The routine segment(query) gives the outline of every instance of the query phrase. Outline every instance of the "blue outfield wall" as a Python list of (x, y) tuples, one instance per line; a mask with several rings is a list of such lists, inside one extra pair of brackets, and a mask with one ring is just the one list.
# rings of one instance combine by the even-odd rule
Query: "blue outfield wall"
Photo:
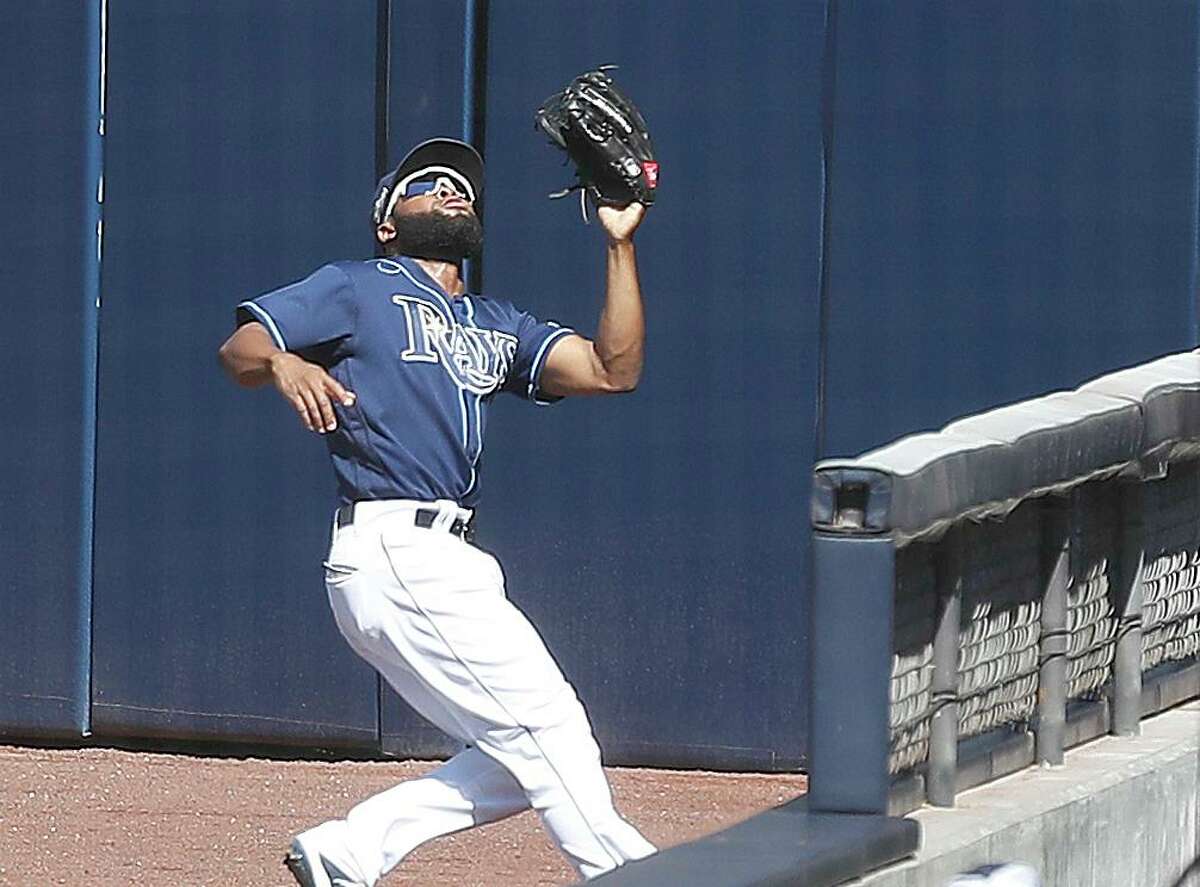
[(196, 1), (164, 5), (110, 5), (106, 210), (96, 531), (93, 713), (96, 735), (175, 736), (374, 746), (378, 735), (377, 678), (341, 641), (325, 601), (321, 562), (328, 540), (335, 493), (321, 440), (305, 431), (274, 391), (241, 391), (223, 376), (215, 351), (232, 329), (236, 302), (306, 275), (333, 254), (358, 254), (363, 248), (374, 176), (375, 16), (347, 16), (340, 2), (266, 2), (225, 6)]
[(824, 455), (854, 454), (911, 431), (937, 427), (957, 415), (1076, 384), (1093, 375), (1195, 345), (1197, 338), (1197, 5), (1186, 0), (1148, 4), (1000, 0), (896, 4), (881, 0), (843, 0), (835, 5), (834, 157), (830, 174)]
[[(88, 271), (95, 266), (95, 176), (88, 174), (89, 149), (97, 136), (98, 39), (87, 6), (45, 5), (7, 9), (4, 16), (6, 50), (0, 58), (0, 72), (5, 85), (4, 124), (0, 129), (0, 250), (0, 281), (5, 317), (0, 366), (6, 381), (0, 401), (10, 426), (0, 445), (0, 559), (6, 565), (0, 591), (0, 735), (78, 735), (87, 725), (87, 636), (89, 565), (84, 549), (91, 536), (84, 476), (92, 459), (85, 432), (88, 365), (96, 305), (86, 303)], [(71, 58), (72, 64), (45, 64), (49, 58)]]
[(603, 292), (604, 240), (599, 226), (581, 223), (578, 201), (545, 199), (571, 177), (559, 154), (532, 126), (535, 106), (580, 71), (607, 62), (645, 111), (662, 162), (661, 197), (636, 238), (647, 307), (648, 349), (643, 383), (632, 396), (572, 401), (543, 409), (504, 398), (493, 416), (483, 463), (480, 538), (505, 564), (510, 597), (531, 616), (583, 699), (609, 761), (759, 768), (796, 766), (803, 758), (807, 544), (802, 525), (812, 459), (817, 371), (821, 182), (819, 97), (824, 4), (774, 5), (766, 28), (760, 4), (644, 4), (627, 0), (599, 5), (575, 0), (547, 8), (514, 0), (492, 0), (488, 34), (485, 290), (512, 299), (540, 315), (594, 334)]
[[(534, 619), (588, 708), (609, 761), (738, 768), (792, 768), (806, 759), (809, 466), (821, 455), (851, 452), (989, 405), (1042, 392), (1197, 342), (1197, 8), (1181, 0), (1154, 5), (930, 0), (900, 8), (880, 1), (724, 4), (491, 0), (377, 0), (353, 11), (331, 0), (223, 6), (188, 0), (165, 5), (109, 4), (98, 416), (93, 422), (97, 309), (90, 298), (95, 126), (98, 3), (79, 12), (11, 11), (5, 99), (1, 276), (11, 317), (0, 353), (10, 379), (35, 381), (36, 397), (10, 383), (4, 404), (19, 420), (0, 479), (1, 545), (10, 565), (0, 597), (0, 734), (26, 736), (130, 736), (241, 740), (435, 754), (454, 747), (393, 697), (341, 641), (328, 610), (320, 574), (334, 492), (324, 450), (273, 391), (241, 392), (222, 376), (215, 358), (239, 300), (305, 275), (322, 262), (371, 252), (368, 216), (377, 164), (438, 133), (474, 137), (488, 162), (483, 289), (592, 334), (603, 294), (603, 233), (580, 222), (577, 203), (545, 199), (571, 172), (531, 123), (535, 105), (579, 71), (608, 62), (646, 111), (662, 161), (662, 195), (637, 239), (650, 329), (645, 379), (636, 394), (538, 408), (504, 397), (494, 413), (483, 462), (479, 541), (504, 561), (511, 597)], [(377, 89), (380, 36), (390, 40), (386, 103)]]

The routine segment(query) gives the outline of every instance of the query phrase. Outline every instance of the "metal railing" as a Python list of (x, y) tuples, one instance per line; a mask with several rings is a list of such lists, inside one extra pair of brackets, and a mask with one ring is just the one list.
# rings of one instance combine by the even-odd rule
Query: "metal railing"
[(1200, 693), (1200, 352), (1188, 352), (1108, 375), (1083, 386), (958, 420), (938, 432), (911, 436), (854, 459), (824, 461), (816, 467), (813, 508), (814, 552), (810, 806), (814, 809), (853, 812), (904, 812), (925, 803), (952, 806), (957, 791), (1034, 763), (1062, 764), (1064, 749), (1107, 732), (1134, 734), (1142, 717)]

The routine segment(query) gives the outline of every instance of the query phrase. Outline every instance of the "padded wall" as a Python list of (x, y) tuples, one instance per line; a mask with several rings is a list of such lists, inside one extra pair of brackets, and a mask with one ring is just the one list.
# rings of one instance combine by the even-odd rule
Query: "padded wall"
[(774, 4), (767, 20), (755, 4), (607, 3), (567, 2), (551, 5), (492, 0), (489, 21), (485, 289), (592, 335), (602, 301), (604, 240), (597, 225), (582, 225), (577, 201), (545, 199), (570, 179), (560, 155), (533, 131), (532, 112), (539, 102), (579, 71), (604, 63), (619, 64), (616, 75), (644, 108), (662, 161), (661, 197), (636, 238), (648, 315), (648, 351), (643, 384), (629, 397), (568, 401), (547, 409), (502, 399), (490, 424), (482, 478), (481, 539), (505, 564), (510, 596), (530, 614), (585, 702), (609, 761), (773, 768), (796, 765), (804, 750), (806, 516), (815, 409), (821, 188), (819, 96), (824, 4)]
[(329, 259), (365, 252), (374, 175), (375, 10), (352, 15), (336, 0), (221, 5), (190, 2), (110, 5), (107, 183), (96, 553), (94, 713), (96, 733), (375, 745), (378, 730), (376, 678), (339, 637), (325, 598), (321, 566), (335, 500), (323, 442), (306, 432), (274, 391), (240, 391), (220, 372), (215, 351), (232, 329), (236, 302), (301, 277)]
[(86, 144), (96, 127), (98, 108), (88, 102), (89, 78), (99, 79), (87, 56), (94, 53), (86, 8), (46, 4), (8, 8), (4, 13), (5, 51), (0, 58), (0, 82), (6, 83), (4, 123), (0, 128), (0, 250), (0, 288), (5, 306), (0, 365), (6, 380), (0, 400), (9, 427), (0, 444), (0, 559), (6, 565), (0, 585), (0, 734), (78, 735), (87, 725), (87, 565), (84, 559), (83, 473), (90, 454), (84, 442), (87, 311), (84, 283), (88, 251), (94, 258), (95, 235), (84, 206), (95, 201), (95, 181), (88, 178)]
[[(1197, 343), (1197, 10), (1193, 3), (1129, 4), (923, 1), (903, 8), (877, 0), (734, 4), (391, 0), (390, 161), (432, 134), (464, 135), (466, 97), (483, 98), (488, 178), (484, 290), (593, 333), (602, 290), (603, 236), (578, 220), (577, 204), (544, 199), (571, 174), (531, 124), (534, 106), (578, 71), (607, 62), (647, 111), (663, 162), (661, 198), (638, 237), (650, 333), (645, 380), (636, 394), (539, 409), (503, 398), (493, 415), (484, 462), (480, 541), (505, 562), (511, 596), (531, 614), (585, 700), (610, 761), (722, 767), (785, 768), (804, 760), (809, 469), (816, 456), (854, 453), (912, 431)], [(447, 751), (451, 745), (386, 693), (338, 636), (325, 601), (320, 568), (334, 495), (324, 450), (272, 391), (241, 392), (222, 376), (215, 358), (239, 300), (300, 277), (327, 260), (368, 254), (376, 133), (376, 2), (349, 11), (333, 0), (222, 5), (186, 0), (170, 4), (110, 4), (98, 426), (88, 422), (95, 316), (87, 276), (93, 241), (86, 149), (95, 132), (87, 12), (7, 11), (0, 276), (9, 315), (0, 359), (12, 380), (0, 402), (15, 420), (0, 481), (0, 550), (9, 565), (0, 599), (0, 734), (77, 736), (92, 721), (98, 734), (383, 746), (399, 754)], [(488, 46), (478, 93), (467, 76), (472, 27)], [(91, 555), (90, 434), (98, 434), (94, 564)], [(833, 150), (822, 190), (821, 110)]]
[(852, 455), (909, 432), (938, 426), (958, 415), (1080, 383), (1094, 375), (1196, 344), (1197, 6), (1185, 1), (1148, 4), (1000, 0), (896, 4), (880, 0), (844, 0), (835, 4), (836, 72), (829, 210), (828, 325), (823, 455)]

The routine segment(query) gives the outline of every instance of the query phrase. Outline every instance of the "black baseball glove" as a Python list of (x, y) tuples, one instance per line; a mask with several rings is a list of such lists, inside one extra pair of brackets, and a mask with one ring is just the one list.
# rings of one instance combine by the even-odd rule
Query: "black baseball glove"
[(645, 121), (637, 107), (616, 85), (607, 73), (614, 66), (604, 66), (576, 77), (564, 90), (548, 98), (535, 113), (535, 123), (557, 147), (565, 151), (576, 168), (577, 183), (550, 196), (557, 199), (579, 189), (586, 221), (586, 196), (590, 195), (598, 205), (625, 206), (635, 201), (650, 206), (655, 200), (659, 167)]

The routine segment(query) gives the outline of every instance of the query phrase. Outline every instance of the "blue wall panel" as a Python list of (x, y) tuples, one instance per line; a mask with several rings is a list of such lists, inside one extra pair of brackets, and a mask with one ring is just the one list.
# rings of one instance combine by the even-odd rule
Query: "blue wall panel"
[(89, 20), (85, 9), (45, 4), (4, 11), (5, 51), (0, 58), (0, 81), (6, 84), (0, 140), (0, 287), (5, 305), (0, 364), (6, 381), (0, 399), (9, 427), (0, 446), (0, 559), (6, 566), (0, 586), (0, 733), (27, 735), (79, 734), (87, 720), (86, 569), (81, 567), (84, 442), (85, 345), (86, 311), (83, 298), (86, 250), (94, 251), (95, 238), (85, 219), (85, 202), (95, 200), (95, 183), (85, 176), (87, 139), (95, 130), (97, 107), (88, 103)]
[(218, 369), (215, 350), (232, 329), (235, 302), (305, 275), (327, 260), (367, 253), (374, 168), (375, 8), (352, 16), (335, 0), (221, 5), (198, 2), (113, 5), (110, 10), (108, 145), (96, 558), (94, 717), (97, 734), (218, 736), (229, 739), (374, 744), (378, 731), (375, 675), (344, 646), (327, 608), (321, 567), (334, 500), (332, 479), (320, 439), (305, 432), (276, 392), (237, 390)]
[[(467, 138), (463, 115), (468, 91), (465, 62), (472, 48), (467, 44), (467, 5), (465, 0), (409, 0), (392, 5), (388, 98), (389, 165), (394, 166), (414, 144), (436, 136)], [(451, 739), (416, 714), (384, 683), (381, 687), (381, 739), (384, 750), (397, 755), (426, 757), (455, 752), (458, 746)]]
[(618, 2), (537, 4), (497, 0), (490, 3), (487, 122), (488, 183), (484, 289), (592, 334), (603, 293), (603, 234), (581, 223), (577, 202), (544, 197), (570, 179), (561, 157), (532, 127), (533, 109), (580, 71), (606, 62), (621, 65), (615, 77), (644, 107), (662, 162), (661, 196), (637, 238), (648, 315), (648, 354), (643, 384), (631, 397), (573, 401), (542, 410), (505, 398), (498, 404), (483, 460), (480, 537), (505, 563), (511, 597), (532, 616), (587, 706), (609, 760), (680, 765), (782, 767), (796, 765), (804, 751), (806, 515), (815, 421), (821, 186), (820, 100), (824, 4), (715, 4)]
[(992, 405), (1075, 385), (1092, 375), (1195, 344), (1196, 334), (1197, 5), (1183, 0), (1162, 3), (926, 2), (899, 5), (881, 0), (851, 0), (836, 4), (836, 99), (830, 193), (829, 315), (824, 455), (848, 454)]
[(390, 163), (394, 165), (416, 143), (435, 136), (464, 137), (463, 116), (465, 91), (466, 57), (470, 50), (465, 41), (467, 13), (465, 0), (405, 0), (392, 4), (390, 55), (389, 111)]

